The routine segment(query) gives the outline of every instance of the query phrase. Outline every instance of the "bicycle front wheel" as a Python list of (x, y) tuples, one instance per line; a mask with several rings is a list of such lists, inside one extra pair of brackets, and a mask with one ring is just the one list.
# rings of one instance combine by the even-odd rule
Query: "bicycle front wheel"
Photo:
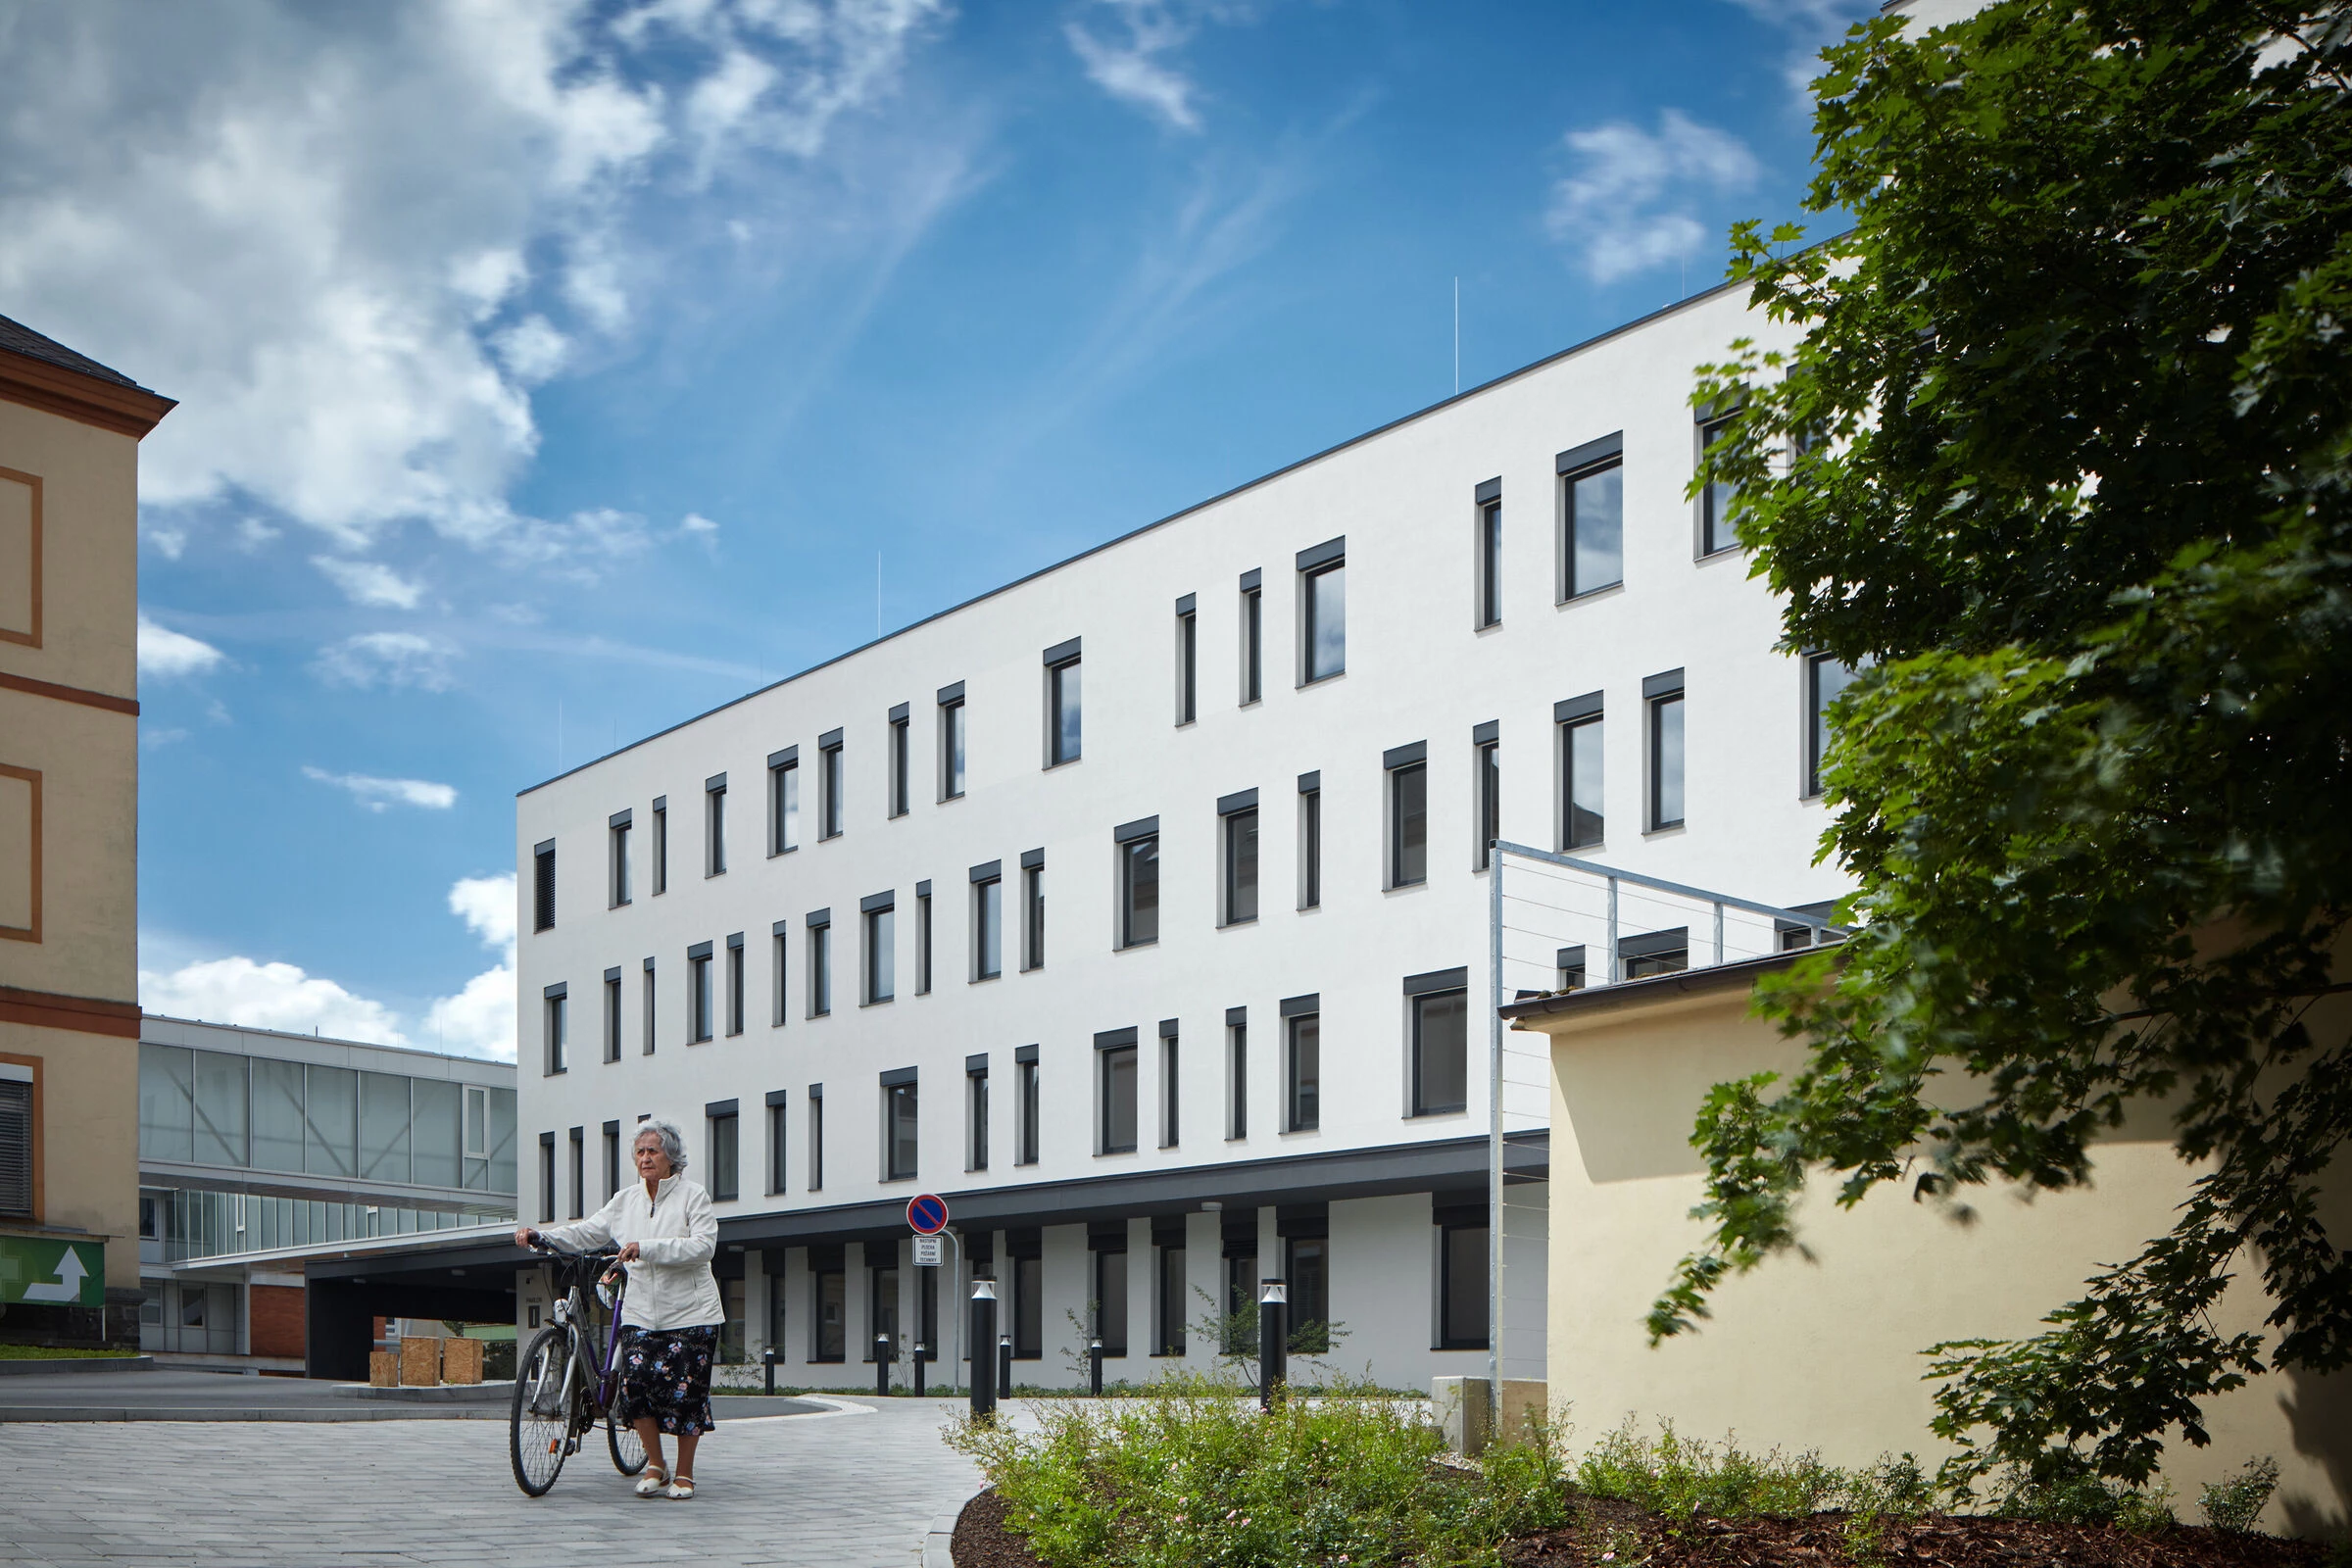
[(562, 1327), (550, 1326), (539, 1331), (517, 1361), (511, 1415), (510, 1450), (514, 1479), (526, 1495), (541, 1496), (553, 1487), (566, 1457), (572, 1428), (571, 1347), (569, 1337)]
[(648, 1457), (641, 1439), (634, 1426), (619, 1416), (619, 1400), (615, 1397), (613, 1404), (607, 1409), (605, 1420), (609, 1447), (614, 1467), (624, 1476), (636, 1476), (646, 1467)]

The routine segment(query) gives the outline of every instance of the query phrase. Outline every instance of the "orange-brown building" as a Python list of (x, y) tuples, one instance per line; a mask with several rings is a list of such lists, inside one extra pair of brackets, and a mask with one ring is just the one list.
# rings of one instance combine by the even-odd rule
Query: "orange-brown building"
[(0, 1341), (135, 1344), (138, 1300), (137, 1145), (137, 559), (138, 442), (175, 404), (13, 320), (0, 316)]

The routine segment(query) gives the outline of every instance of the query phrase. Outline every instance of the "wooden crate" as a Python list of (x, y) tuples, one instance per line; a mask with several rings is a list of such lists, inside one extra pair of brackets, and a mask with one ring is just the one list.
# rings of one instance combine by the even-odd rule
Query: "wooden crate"
[(368, 1384), (373, 1387), (396, 1387), (399, 1383), (399, 1357), (392, 1351), (370, 1351), (368, 1358)]
[(400, 1381), (403, 1386), (416, 1387), (438, 1386), (442, 1341), (436, 1338), (409, 1337), (401, 1342)]
[(479, 1385), (483, 1380), (483, 1341), (454, 1337), (442, 1342), (442, 1376), (445, 1383), (456, 1385)]

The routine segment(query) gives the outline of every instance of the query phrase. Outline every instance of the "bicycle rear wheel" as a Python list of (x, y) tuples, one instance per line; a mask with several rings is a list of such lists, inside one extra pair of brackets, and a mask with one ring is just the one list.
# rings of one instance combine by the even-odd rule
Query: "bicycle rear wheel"
[(572, 1356), (570, 1338), (563, 1328), (552, 1325), (539, 1331), (517, 1362), (511, 1413), (510, 1454), (516, 1485), (529, 1496), (543, 1495), (553, 1487), (566, 1457), (571, 1434), (574, 1391), (569, 1388)]
[(606, 1412), (605, 1422), (609, 1447), (614, 1467), (624, 1476), (636, 1476), (646, 1467), (648, 1457), (641, 1439), (633, 1425), (620, 1418), (617, 1396)]

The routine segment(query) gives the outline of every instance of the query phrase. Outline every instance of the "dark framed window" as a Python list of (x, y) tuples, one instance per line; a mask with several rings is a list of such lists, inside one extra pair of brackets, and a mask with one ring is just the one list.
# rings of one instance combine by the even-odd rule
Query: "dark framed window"
[(621, 1055), (622, 1012), (621, 980), (619, 969), (607, 971), (604, 983), (604, 1006), (603, 1029), (604, 1060), (609, 1063), (618, 1061)]
[(1186, 1317), (1192, 1303), (1186, 1276), (1186, 1250), (1180, 1231), (1170, 1233), (1171, 1240), (1154, 1242), (1155, 1297), (1153, 1355), (1180, 1356), (1186, 1352)]
[(1586, 946), (1561, 947), (1557, 952), (1555, 962), (1557, 990), (1564, 992), (1584, 989), (1589, 982)]
[(1249, 1042), (1247, 1022), (1236, 1019), (1229, 1022), (1227, 1032), (1227, 1140), (1247, 1139), (1249, 1102), (1248, 1088)]
[(657, 1016), (656, 959), (650, 956), (643, 960), (642, 1012), (642, 1054), (655, 1054), (658, 1043)]
[(1604, 721), (1595, 695), (1589, 714), (1559, 724), (1562, 791), (1559, 841), (1563, 851), (1597, 846), (1603, 842)]
[(831, 1009), (831, 934), (829, 920), (811, 920), (806, 923), (808, 944), (807, 983), (809, 1016), (814, 1017), (828, 1015)]
[(1689, 936), (1687, 927), (1678, 927), (1623, 937), (1618, 943), (1619, 978), (1629, 980), (1684, 971), (1689, 965)]
[(559, 987), (544, 997), (543, 1015), (545, 1072), (550, 1076), (566, 1072), (567, 1033), (567, 994)]
[(1422, 884), (1427, 878), (1427, 761), (1417, 757), (1412, 760), (1392, 765), (1388, 770), (1389, 806), (1389, 887), (1397, 888)]
[(807, 1097), (808, 1138), (808, 1191), (814, 1192), (823, 1188), (824, 1141), (824, 1106), (822, 1086), (811, 1084)]
[(1290, 1348), (1302, 1354), (1324, 1354), (1331, 1349), (1329, 1288), (1330, 1244), (1326, 1236), (1292, 1236), (1284, 1239)]
[(739, 1197), (739, 1115), (729, 1102), (729, 1109), (710, 1114), (708, 1118), (708, 1137), (710, 1168), (709, 1187), (713, 1201), (733, 1200)]
[(1186, 595), (1177, 603), (1175, 659), (1176, 662), (1176, 725), (1181, 726), (1196, 722), (1198, 702), (1198, 619), (1195, 596)]
[(886, 1180), (912, 1180), (917, 1174), (917, 1086), (910, 1072), (905, 1081), (887, 1084), (884, 1089), (884, 1140), (886, 1154)]
[(1685, 694), (1680, 688), (1647, 698), (1649, 740), (1649, 826), (1651, 830), (1679, 827), (1685, 823)]
[(1416, 1116), (1456, 1112), (1466, 1109), (1468, 1067), (1468, 1011), (1466, 988), (1408, 996), (1411, 1020), (1411, 1114)]
[[(1700, 498), (1700, 552), (1703, 557), (1732, 549), (1740, 543), (1737, 531), (1737, 487), (1728, 480), (1714, 479), (1703, 487)], [(1706, 453), (1731, 426), (1732, 416), (1700, 424), (1698, 434), (1702, 463)]]
[(1259, 1279), (1258, 1259), (1253, 1241), (1244, 1250), (1229, 1234), (1225, 1243), (1226, 1254), (1224, 1260), (1225, 1312), (1227, 1316), (1227, 1340), (1222, 1348), (1227, 1354), (1254, 1354), (1258, 1348), (1254, 1329), (1245, 1331), (1239, 1324), (1257, 1301)]
[(800, 801), (799, 768), (796, 746), (772, 760), (768, 770), (769, 786), (769, 855), (780, 855), (796, 849), (800, 841)]
[(1036, 970), (1044, 967), (1046, 960), (1046, 903), (1043, 883), (1044, 867), (1041, 856), (1033, 864), (1025, 856), (1022, 873), (1023, 903), (1023, 970)]
[(940, 798), (943, 802), (962, 797), (966, 788), (966, 712), (962, 684), (958, 683), (939, 700), (940, 761)]
[(839, 731), (835, 731), (820, 748), (820, 821), (819, 838), (827, 839), (839, 836), (844, 832), (844, 775), (843, 745)]
[(1346, 671), (1346, 565), (1344, 558), (1304, 573), (1301, 582), (1302, 632), (1301, 647), (1302, 684), (1310, 684)]
[(1440, 1220), (1440, 1259), (1438, 1348), (1444, 1349), (1484, 1349), (1489, 1342), (1490, 1229), (1484, 1211), (1464, 1209), (1465, 1218)]
[(900, 1320), (900, 1271), (894, 1262), (869, 1265), (869, 1319), (862, 1358), (869, 1363), (877, 1358), (895, 1359), (899, 1342)]
[(1258, 571), (1253, 571), (1245, 575), (1240, 606), (1241, 642), (1242, 707), (1259, 702), (1262, 698), (1263, 657), (1263, 630), (1262, 594)]
[(1320, 1081), (1319, 1013), (1304, 1012), (1286, 1019), (1287, 1043), (1285, 1069), (1285, 1131), (1310, 1131), (1319, 1127)]
[(1049, 729), (1048, 766), (1055, 766), (1079, 760), (1082, 754), (1082, 661), (1074, 656), (1047, 666), (1047, 697)]
[(774, 1091), (766, 1098), (767, 1149), (766, 1190), (769, 1195), (783, 1195), (788, 1189), (788, 1094), (784, 1091)]
[(1039, 1119), (1040, 1115), (1039, 1065), (1034, 1059), (1017, 1062), (1018, 1113), (1016, 1164), (1033, 1165), (1039, 1161)]
[(1477, 810), (1473, 865), (1482, 872), (1491, 866), (1494, 845), (1500, 838), (1499, 820), (1500, 789), (1498, 736), (1486, 734), (1491, 726), (1481, 726), (1480, 731), (1474, 733), (1474, 786)]
[(1105, 1154), (1134, 1152), (1138, 1146), (1138, 1047), (1133, 1044), (1097, 1051), (1099, 1063), (1101, 1143), (1099, 1152)]
[(666, 892), (668, 856), (668, 834), (665, 797), (659, 797), (654, 801), (652, 809), (653, 825), (653, 893), (658, 896)]
[(1128, 1354), (1128, 1260), (1124, 1237), (1091, 1238), (1093, 1249), (1094, 1338), (1100, 1339), (1105, 1358), (1124, 1357)]
[(1806, 751), (1805, 794), (1808, 799), (1823, 794), (1822, 767), (1833, 737), (1829, 717), (1830, 708), (1854, 680), (1855, 671), (1832, 655), (1814, 654), (1806, 659), (1808, 728)]
[(1179, 1034), (1172, 1019), (1161, 1025), (1161, 1118), (1159, 1148), (1177, 1148), (1181, 1140), (1180, 1048)]
[(1623, 473), (1621, 457), (1614, 455), (1562, 475), (1565, 539), (1563, 601), (1617, 585), (1623, 581)]
[(926, 881), (918, 885), (916, 897), (915, 951), (915, 991), (918, 996), (930, 994), (932, 987), (933, 910), (930, 884)]
[(1118, 946), (1125, 948), (1155, 944), (1159, 933), (1159, 884), (1158, 832), (1141, 831), (1114, 843), (1118, 861)]
[(1258, 918), (1258, 812), (1255, 804), (1224, 813), (1221, 819), (1223, 923), (1229, 925), (1251, 922)]
[(746, 998), (745, 955), (743, 935), (738, 933), (728, 939), (726, 950), (726, 1031), (730, 1036), (743, 1034), (745, 1025)]
[(865, 1002), (869, 1004), (891, 1002), (895, 997), (895, 906), (887, 905), (863, 912)]
[(617, 1121), (609, 1121), (603, 1124), (601, 1148), (604, 1198), (609, 1200), (621, 1187), (620, 1128)]
[(1001, 876), (991, 875), (974, 881), (972, 885), (973, 977), (975, 981), (997, 978), (1002, 971), (1003, 921)]
[(725, 825), (726, 790), (722, 777), (706, 787), (706, 876), (723, 875), (727, 868)]
[(812, 1327), (810, 1361), (823, 1363), (845, 1362), (847, 1334), (846, 1280), (843, 1248), (810, 1248), (811, 1319)]
[(779, 920), (771, 926), (771, 953), (772, 1027), (782, 1027), (788, 1020), (788, 922)]
[(1502, 507), (1500, 498), (1483, 501), (1478, 509), (1477, 543), (1478, 626), (1482, 629), (1499, 624), (1502, 618), (1501, 581)]
[(543, 931), (554, 928), (556, 914), (556, 854), (554, 840), (537, 845), (534, 850), (534, 931)]
[(539, 1156), (539, 1200), (540, 1221), (543, 1225), (556, 1222), (558, 1201), (555, 1134), (551, 1131), (540, 1134)]
[(1299, 795), (1298, 908), (1303, 909), (1320, 907), (1322, 887), (1322, 807), (1318, 771), (1300, 776)]
[(586, 1193), (585, 1168), (585, 1143), (583, 1126), (569, 1129), (567, 1140), (568, 1163), (568, 1217), (574, 1220), (584, 1217)]
[(1044, 1298), (1041, 1253), (1026, 1250), (1012, 1257), (1013, 1299), (1010, 1324), (1014, 1359), (1043, 1359)]
[(625, 811), (614, 818), (609, 828), (609, 907), (619, 907), (632, 903), (628, 852), (631, 817)]
[(704, 943), (689, 951), (688, 962), (689, 996), (689, 1043), (707, 1042), (713, 1037), (714, 1002), (710, 944)]
[(909, 735), (910, 721), (906, 705), (893, 709), (889, 726), (889, 814), (893, 817), (906, 815), (910, 809), (910, 754)]
[(990, 1098), (988, 1070), (984, 1060), (979, 1066), (966, 1066), (966, 1110), (967, 1171), (986, 1171), (989, 1167)]

